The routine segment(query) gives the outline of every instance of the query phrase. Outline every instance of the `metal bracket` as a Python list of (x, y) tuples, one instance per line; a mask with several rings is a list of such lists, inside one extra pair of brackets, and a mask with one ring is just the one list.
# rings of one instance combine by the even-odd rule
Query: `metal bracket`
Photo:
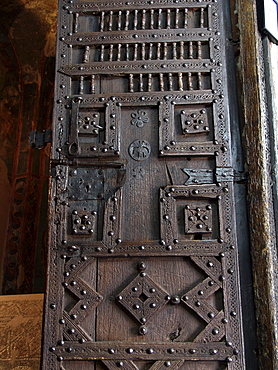
[(50, 129), (46, 129), (45, 131), (41, 132), (34, 130), (30, 133), (29, 138), (30, 146), (35, 149), (43, 149), (46, 145), (46, 144), (51, 142), (52, 138), (52, 130)]

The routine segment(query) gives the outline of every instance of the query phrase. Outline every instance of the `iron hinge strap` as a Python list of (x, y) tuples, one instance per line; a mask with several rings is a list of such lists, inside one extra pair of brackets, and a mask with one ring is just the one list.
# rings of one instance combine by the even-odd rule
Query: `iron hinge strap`
[(46, 144), (51, 142), (52, 138), (52, 131), (51, 129), (47, 129), (42, 132), (35, 130), (32, 131), (29, 136), (30, 146), (35, 149), (43, 149), (46, 145)]
[(216, 182), (219, 183), (224, 182), (228, 182), (245, 183), (248, 178), (248, 173), (241, 171), (234, 170), (233, 168), (217, 168), (216, 170), (208, 169), (194, 169), (182, 168), (182, 171), (186, 174), (187, 178), (184, 185), (209, 184)]

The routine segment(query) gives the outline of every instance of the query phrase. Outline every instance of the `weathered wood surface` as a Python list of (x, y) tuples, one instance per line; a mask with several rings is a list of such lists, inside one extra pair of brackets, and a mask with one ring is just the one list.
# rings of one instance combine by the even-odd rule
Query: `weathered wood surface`
[(273, 219), (273, 202), (271, 186), (271, 175), (270, 142), (267, 112), (267, 107), (262, 40), (257, 28), (256, 1), (237, 0), (238, 22), (240, 39), (239, 48), (239, 74), (241, 81), (242, 96), (241, 94), (247, 155), (247, 162), (249, 174), (248, 189), (250, 232), (256, 309), (259, 343), (259, 360), (261, 369), (278, 369), (278, 354), (277, 345), (278, 341), (277, 322), (277, 253), (275, 229)]

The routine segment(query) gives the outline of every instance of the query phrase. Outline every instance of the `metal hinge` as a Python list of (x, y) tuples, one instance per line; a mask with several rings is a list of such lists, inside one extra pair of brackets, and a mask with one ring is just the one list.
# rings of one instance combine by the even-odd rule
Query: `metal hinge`
[(53, 130), (49, 129), (44, 130), (46, 131), (40, 132), (36, 130), (32, 131), (29, 136), (30, 145), (32, 148), (39, 149), (43, 149), (46, 145), (46, 144), (51, 142), (52, 138), (52, 131)]
[(219, 183), (223, 182), (227, 182), (246, 183), (248, 179), (248, 173), (241, 171), (237, 171), (231, 168), (217, 168), (216, 170), (204, 169), (193, 169), (183, 168), (182, 171), (186, 174), (187, 178), (184, 185), (203, 184), (210, 184), (215, 182)]

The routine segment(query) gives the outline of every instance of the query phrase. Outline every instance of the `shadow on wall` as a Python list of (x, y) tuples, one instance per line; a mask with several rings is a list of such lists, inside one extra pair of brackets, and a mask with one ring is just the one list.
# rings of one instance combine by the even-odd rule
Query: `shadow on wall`
[(43, 292), (44, 286), (46, 238), (47, 194), (49, 163), (49, 147), (39, 151), (29, 148), (29, 133), (36, 128), (40, 131), (51, 127), (51, 120), (52, 116), (57, 6), (57, 0), (8, 0), (0, 4), (0, 139), (1, 143), (0, 150), (0, 269), (0, 294), (10, 294)]

